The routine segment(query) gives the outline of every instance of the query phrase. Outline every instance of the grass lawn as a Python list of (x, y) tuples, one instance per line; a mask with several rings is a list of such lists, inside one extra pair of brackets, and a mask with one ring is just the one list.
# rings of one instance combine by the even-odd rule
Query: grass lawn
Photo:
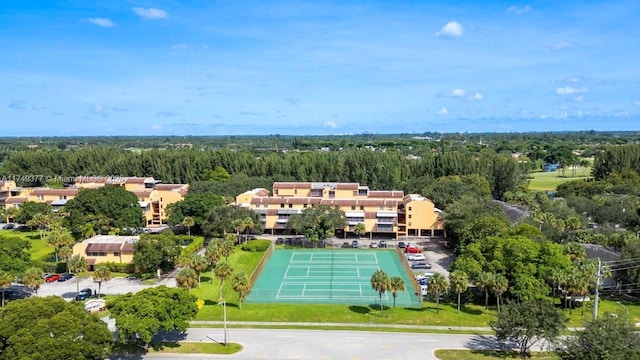
[(561, 172), (556, 171), (550, 172), (538, 172), (530, 174), (531, 178), (529, 182), (529, 189), (537, 191), (552, 191), (556, 190), (556, 187), (564, 182), (582, 179), (586, 179), (590, 177), (591, 168), (584, 168), (578, 167), (575, 173), (575, 177), (572, 177), (572, 170), (566, 170), (564, 177)]
[(0, 236), (13, 237), (18, 237), (22, 239), (28, 240), (31, 244), (31, 248), (29, 250), (32, 260), (39, 261), (55, 261), (53, 248), (47, 245), (46, 239), (40, 239), (39, 231), (26, 231), (26, 232), (2, 229), (0, 229)]
[[(521, 357), (515, 352), (506, 352), (483, 350), (435, 350), (435, 356), (441, 360), (482, 360), (505, 359), (518, 359)], [(531, 352), (531, 359), (544, 360), (555, 360), (559, 359), (555, 354), (542, 352)]]
[(166, 353), (197, 354), (214, 354), (225, 355), (237, 353), (243, 349), (241, 345), (236, 343), (229, 343), (225, 346), (219, 343), (205, 342), (166, 342), (168, 343), (156, 344), (151, 344), (148, 350), (139, 347), (126, 344), (115, 343), (113, 350), (114, 353), (141, 354)]

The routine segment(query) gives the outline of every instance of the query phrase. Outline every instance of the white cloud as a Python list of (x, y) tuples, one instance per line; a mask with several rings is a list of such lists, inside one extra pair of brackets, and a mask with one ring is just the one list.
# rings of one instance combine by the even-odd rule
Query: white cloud
[(585, 87), (581, 88), (575, 88), (568, 86), (565, 87), (556, 89), (556, 93), (559, 95), (568, 95), (588, 92), (588, 88)]
[(134, 7), (133, 10), (134, 13), (143, 18), (151, 20), (162, 19), (168, 18), (169, 16), (167, 12), (161, 9), (155, 8), (150, 8)]
[(527, 5), (520, 7), (516, 5), (512, 5), (514, 6), (510, 6), (506, 11), (510, 13), (512, 13), (516, 15), (521, 15), (523, 14), (531, 11), (531, 7), (528, 5)]
[(323, 125), (323, 126), (328, 127), (334, 129), (336, 128), (337, 124), (333, 121), (325, 121)]
[(449, 112), (447, 108), (446, 107), (442, 107), (437, 113), (439, 115), (447, 115)]
[(584, 100), (584, 96), (580, 95), (578, 96), (573, 97), (574, 100), (580, 102), (582, 102)]
[(466, 91), (464, 89), (456, 88), (454, 89), (453, 89), (450, 95), (450, 96), (455, 97), (461, 98), (465, 96), (466, 95)]
[(469, 97), (470, 100), (474, 100), (479, 101), (484, 100), (484, 96), (481, 93), (477, 92), (473, 95), (469, 96)]
[(435, 34), (436, 37), (459, 37), (463, 35), (464, 31), (464, 30), (463, 26), (459, 23), (455, 21), (453, 21), (448, 23), (444, 26), (437, 32)]
[(41, 104), (38, 104), (31, 107), (33, 108), (31, 109), (36, 110), (43, 110), (47, 109), (46, 106), (45, 106)]
[(638, 106), (640, 106), (640, 100), (637, 100), (633, 102), (633, 105)]
[(155, 124), (151, 126), (151, 129), (155, 131), (159, 131), (162, 130), (162, 126), (157, 124)]
[(573, 46), (574, 44), (570, 42), (564, 41), (553, 44), (546, 49), (548, 50), (555, 51), (559, 51), (564, 50)]
[(86, 20), (95, 25), (102, 27), (114, 27), (115, 25), (110, 19), (104, 18), (90, 18)]

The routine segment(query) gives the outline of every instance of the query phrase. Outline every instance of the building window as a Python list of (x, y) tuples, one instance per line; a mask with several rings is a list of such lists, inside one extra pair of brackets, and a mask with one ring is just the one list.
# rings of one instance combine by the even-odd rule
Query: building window
[(356, 207), (355, 206), (351, 206), (351, 210), (355, 210)]
[(412, 207), (408, 207), (408, 210), (411, 211), (412, 209)]
[(114, 256), (119, 257), (120, 256), (120, 252), (114, 252)]
[(412, 223), (410, 222), (409, 221), (408, 226), (412, 226)]
[(411, 213), (410, 215), (409, 213), (408, 218), (411, 219), (412, 217)]
[(38, 200), (44, 200), (44, 196), (43, 195), (39, 195), (37, 196)]
[(353, 191), (353, 195), (354, 197), (357, 196), (357, 191)]
[(278, 189), (275, 190), (275, 195), (276, 195), (280, 194), (278, 193)]
[(364, 211), (364, 206), (360, 206), (360, 210)]
[(293, 206), (293, 204), (288, 204), (288, 208), (292, 208)]
[(280, 204), (280, 208), (284, 208), (285, 206), (285, 204)]
[(307, 203), (303, 204), (303, 208), (307, 208), (307, 204), (305, 204)]
[(297, 189), (294, 189), (294, 194), (298, 195), (297, 194)]
[(388, 211), (392, 211), (393, 210), (392, 206), (389, 206), (388, 209)]
[(382, 210), (380, 211), (384, 210), (384, 206), (379, 206), (379, 210)]

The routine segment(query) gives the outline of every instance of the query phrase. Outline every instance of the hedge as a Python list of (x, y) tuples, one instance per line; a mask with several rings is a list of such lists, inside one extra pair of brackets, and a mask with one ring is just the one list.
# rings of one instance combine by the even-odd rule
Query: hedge
[(263, 252), (267, 250), (271, 244), (270, 240), (259, 239), (257, 240), (251, 240), (241, 246), (241, 249), (245, 251), (252, 252)]
[[(181, 256), (188, 256), (195, 253), (203, 247), (204, 243), (204, 238), (200, 236), (199, 236), (192, 237), (193, 241), (188, 245), (182, 249), (181, 254)], [(187, 236), (180, 236), (180, 237), (181, 241), (183, 237), (187, 238), (185, 237)]]

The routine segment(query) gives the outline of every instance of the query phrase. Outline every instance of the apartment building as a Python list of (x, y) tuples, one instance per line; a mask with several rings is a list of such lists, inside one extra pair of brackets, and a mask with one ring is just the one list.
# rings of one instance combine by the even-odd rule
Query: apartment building
[(134, 248), (135, 243), (139, 240), (139, 236), (125, 236), (97, 235), (74, 245), (72, 249), (73, 255), (79, 255), (85, 257), (90, 271), (95, 270), (95, 265), (106, 262), (111, 262), (129, 264), (133, 262)]
[[(166, 210), (168, 205), (182, 200), (187, 193), (189, 188), (188, 184), (163, 184), (151, 177), (77, 177), (72, 187), (58, 188), (48, 188), (44, 187), (34, 188), (16, 188), (14, 184), (0, 184), (10, 190), (0, 190), (0, 200), (4, 206), (17, 208), (26, 201), (43, 202), (51, 205), (54, 211), (58, 211), (70, 200), (76, 197), (81, 189), (95, 189), (105, 186), (119, 186), (133, 193), (137, 196), (147, 226), (161, 225), (168, 217)], [(2, 194), (7, 197), (3, 200)]]
[(273, 234), (283, 233), (286, 228), (289, 217), (294, 214), (301, 214), (306, 208), (321, 204), (338, 207), (345, 213), (347, 224), (343, 230), (343, 235), (353, 234), (356, 225), (363, 223), (368, 237), (379, 236), (393, 237), (416, 236), (435, 236), (443, 234), (444, 229), (440, 210), (428, 199), (418, 194), (405, 195), (403, 191), (394, 190), (384, 191), (371, 190), (367, 187), (356, 183), (318, 182), (275, 182), (273, 186), (272, 196), (268, 189), (254, 189), (236, 196), (236, 205), (247, 207), (260, 214), (266, 232)]

